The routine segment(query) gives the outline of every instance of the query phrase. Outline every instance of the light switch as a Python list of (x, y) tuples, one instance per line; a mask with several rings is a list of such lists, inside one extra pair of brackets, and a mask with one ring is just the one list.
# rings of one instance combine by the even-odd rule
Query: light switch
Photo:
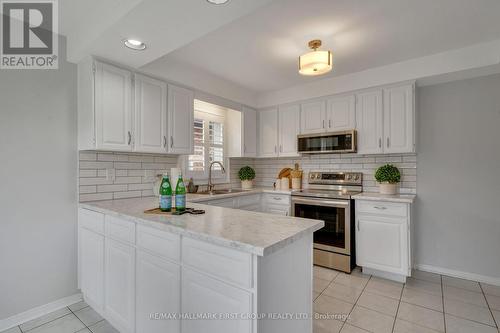
[(106, 180), (110, 181), (114, 181), (116, 177), (116, 174), (115, 169), (106, 169)]

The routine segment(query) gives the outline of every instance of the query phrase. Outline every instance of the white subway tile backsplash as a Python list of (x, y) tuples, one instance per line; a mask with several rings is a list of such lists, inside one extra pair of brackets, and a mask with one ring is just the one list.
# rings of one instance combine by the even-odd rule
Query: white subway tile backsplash
[[(153, 195), (153, 183), (156, 179), (156, 175), (170, 170), (170, 168), (177, 166), (178, 157), (151, 154), (96, 152), (85, 151), (79, 153), (80, 160), (79, 183), (80, 202), (151, 196)], [(115, 180), (107, 179), (107, 169), (114, 169), (115, 173)]]

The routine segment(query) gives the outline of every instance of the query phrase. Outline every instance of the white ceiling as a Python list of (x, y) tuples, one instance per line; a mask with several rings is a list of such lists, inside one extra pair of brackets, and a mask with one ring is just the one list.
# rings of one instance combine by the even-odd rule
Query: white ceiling
[[(393, 63), (500, 38), (500, 1), (495, 0), (287, 0), (276, 0), (258, 9), (197, 39), (178, 49), (168, 48), (172, 51), (143, 68), (154, 68), (156, 73), (167, 77), (172, 64), (198, 69), (256, 92), (272, 91), (307, 83), (328, 77), (339, 76)], [(297, 72), (297, 57), (307, 51), (306, 43), (313, 38), (322, 38), (324, 47), (334, 51), (334, 70), (326, 75), (312, 78), (300, 76)]]

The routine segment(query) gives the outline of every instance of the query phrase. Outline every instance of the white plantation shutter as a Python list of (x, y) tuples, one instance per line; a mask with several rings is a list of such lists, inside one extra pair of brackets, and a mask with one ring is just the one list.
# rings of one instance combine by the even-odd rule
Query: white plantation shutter
[[(215, 112), (211, 109), (203, 110), (204, 102), (195, 101), (195, 113), (193, 126), (194, 138), (194, 154), (187, 157), (187, 175), (196, 179), (206, 179), (208, 176), (208, 168), (211, 162), (216, 161), (224, 163), (225, 154), (224, 153), (224, 124), (225, 118), (223, 112)], [(218, 178), (222, 177), (221, 168), (218, 164), (213, 166), (213, 177)]]

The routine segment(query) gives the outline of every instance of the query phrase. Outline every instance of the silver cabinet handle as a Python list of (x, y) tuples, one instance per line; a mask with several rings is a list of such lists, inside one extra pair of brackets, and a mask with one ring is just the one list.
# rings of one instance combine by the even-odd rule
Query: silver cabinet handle
[(163, 144), (164, 148), (165, 148), (167, 144), (167, 139), (165, 135), (163, 138)]
[(323, 120), (322, 123), (323, 128), (325, 128), (325, 120)]
[(388, 209), (386, 208), (388, 207), (382, 207), (384, 206), (380, 207), (382, 206), (374, 206), (375, 209), (384, 210)]
[(328, 120), (329, 126), (330, 129), (331, 127), (331, 119)]
[(387, 145), (388, 149), (390, 145), (390, 139), (391, 138), (387, 137)]
[(379, 148), (382, 148), (382, 140), (383, 139), (379, 138)]
[(283, 152), (283, 149), (281, 144), (280, 147), (280, 152)]
[(273, 197), (274, 200), (278, 200), (280, 201), (283, 199), (280, 197)]
[(171, 136), (170, 139), (171, 142), (170, 147), (173, 148), (174, 142), (173, 136)]
[(277, 153), (277, 147), (275, 144), (274, 148), (274, 152)]
[(357, 223), (357, 230), (360, 231), (360, 225), (358, 220)]
[(130, 131), (128, 131), (128, 145), (131, 145), (132, 136)]

